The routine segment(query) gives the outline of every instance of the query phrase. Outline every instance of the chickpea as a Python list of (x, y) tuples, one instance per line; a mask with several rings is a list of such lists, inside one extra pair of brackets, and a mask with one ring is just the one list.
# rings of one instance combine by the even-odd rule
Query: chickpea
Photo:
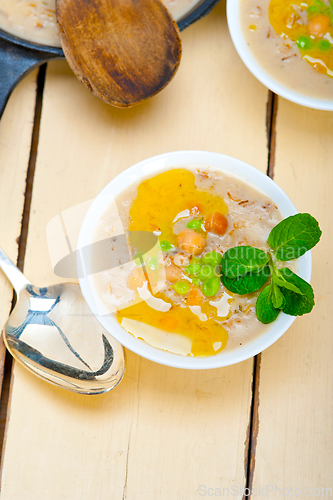
[(318, 36), (322, 36), (327, 32), (328, 28), (331, 24), (330, 18), (328, 16), (324, 15), (319, 15), (314, 17), (309, 21), (307, 25), (307, 29), (310, 35)]
[(127, 285), (130, 290), (135, 290), (142, 287), (145, 281), (147, 281), (147, 278), (144, 272), (142, 267), (135, 267), (132, 271), (128, 278)]
[(201, 203), (194, 201), (190, 201), (187, 206), (188, 206), (189, 209), (191, 214), (196, 216), (200, 214), (201, 213), (203, 213), (204, 209), (203, 205)]
[(171, 265), (165, 268), (165, 270), (166, 280), (172, 283), (174, 283), (181, 279), (183, 275), (181, 269), (180, 269), (174, 265)]
[(219, 212), (210, 212), (206, 218), (205, 223), (205, 228), (207, 232), (213, 232), (214, 234), (222, 236), (226, 233), (228, 225), (228, 222), (225, 216)]
[(192, 255), (200, 255), (204, 249), (206, 245), (206, 239), (202, 235), (195, 231), (191, 229), (184, 229), (178, 234), (177, 239), (177, 246), (182, 250)]

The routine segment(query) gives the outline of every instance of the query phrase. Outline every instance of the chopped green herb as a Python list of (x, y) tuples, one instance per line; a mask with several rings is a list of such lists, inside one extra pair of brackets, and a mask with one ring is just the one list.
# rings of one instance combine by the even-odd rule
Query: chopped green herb
[(193, 230), (197, 231), (201, 231), (202, 227), (201, 228), (202, 220), (194, 219), (187, 223), (187, 228), (193, 229)]
[(193, 274), (198, 274), (202, 266), (200, 265), (202, 264), (192, 263), (194, 264), (189, 264), (185, 269), (186, 273), (190, 275)]
[(203, 294), (208, 297), (211, 297), (217, 294), (220, 288), (220, 282), (219, 278), (215, 277), (213, 277), (203, 282), (202, 289)]
[(162, 251), (164, 251), (168, 252), (173, 251), (175, 247), (170, 242), (166, 240), (162, 240), (161, 242), (160, 240), (160, 246)]
[(310, 50), (313, 48), (314, 44), (311, 38), (305, 35), (301, 35), (296, 41), (297, 46), (301, 49), (304, 50)]
[(189, 292), (190, 284), (186, 281), (181, 280), (181, 281), (176, 282), (173, 286), (173, 287), (177, 293), (181, 295), (184, 295)]
[(214, 251), (213, 251), (205, 254), (202, 258), (202, 262), (203, 264), (207, 264), (212, 266), (216, 266), (220, 265), (222, 260), (222, 256), (221, 253)]
[(157, 269), (158, 261), (157, 257), (152, 257), (149, 261), (148, 266), (149, 264), (149, 266), (152, 270), (156, 270)]
[(319, 40), (317, 44), (318, 48), (323, 51), (329, 51), (331, 49), (331, 45), (329, 41), (327, 40)]
[(215, 277), (215, 271), (214, 267), (210, 266), (207, 264), (202, 266), (199, 272), (199, 276), (202, 280), (206, 280)]
[(319, 11), (318, 7), (313, 5), (313, 6), (308, 7), (307, 10), (308, 17), (313, 17), (319, 14), (320, 14), (320, 9)]

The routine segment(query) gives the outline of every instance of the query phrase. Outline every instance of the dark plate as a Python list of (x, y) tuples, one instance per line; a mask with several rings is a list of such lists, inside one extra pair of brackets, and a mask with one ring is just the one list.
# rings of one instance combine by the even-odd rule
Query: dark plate
[[(1, 30), (0, 28), (0, 119), (2, 115), (10, 95), (17, 84), (25, 75), (41, 64), (52, 59), (65, 58), (61, 48), (46, 46), (26, 41)], [(207, 14), (219, 0), (204, 0), (200, 5), (184, 18), (177, 23), (181, 31)]]

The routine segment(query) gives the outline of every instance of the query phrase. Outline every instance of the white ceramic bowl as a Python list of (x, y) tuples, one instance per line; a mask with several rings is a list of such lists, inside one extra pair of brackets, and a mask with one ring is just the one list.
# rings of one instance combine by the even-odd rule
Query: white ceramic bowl
[(327, 100), (311, 97), (297, 92), (282, 84), (270, 75), (265, 69), (257, 60), (250, 49), (245, 39), (240, 17), (240, 7), (242, 0), (227, 0), (227, 17), (230, 34), (235, 47), (239, 55), (247, 67), (258, 80), (275, 93), (295, 103), (311, 108), (330, 111), (333, 111), (333, 100)]
[[(276, 203), (284, 217), (297, 213), (296, 208), (280, 187), (267, 176), (258, 170), (239, 160), (221, 154), (201, 151), (181, 151), (163, 154), (143, 161), (129, 168), (116, 177), (104, 188), (91, 205), (84, 219), (80, 232), (78, 242), (78, 248), (89, 246), (93, 241), (97, 222), (107, 209), (110, 203), (110, 199), (120, 193), (132, 183), (167, 169), (192, 164), (216, 171), (220, 171), (235, 175), (264, 192)], [(90, 308), (105, 329), (124, 346), (139, 355), (159, 363), (174, 367), (192, 369), (202, 369), (215, 368), (230, 365), (252, 357), (273, 344), (292, 324), (295, 318), (281, 313), (276, 321), (269, 325), (267, 332), (235, 349), (228, 351), (222, 351), (214, 356), (206, 357), (186, 357), (164, 351), (154, 347), (135, 337), (123, 329), (112, 314), (100, 315), (96, 314), (96, 300), (100, 302), (97, 306), (103, 311), (104, 306), (88, 278), (80, 278), (80, 285), (84, 296)], [(311, 253), (309, 251), (297, 261), (297, 272), (304, 279), (309, 281), (311, 274)]]

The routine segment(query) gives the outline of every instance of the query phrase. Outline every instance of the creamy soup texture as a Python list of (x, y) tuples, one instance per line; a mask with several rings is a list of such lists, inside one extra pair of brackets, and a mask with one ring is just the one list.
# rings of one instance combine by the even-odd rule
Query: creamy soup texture
[(247, 44), (260, 64), (271, 76), (282, 84), (297, 92), (313, 97), (326, 100), (333, 99), (333, 3), (329, 0), (240, 0), (240, 9), (242, 26)]
[[(132, 261), (111, 269), (96, 273), (92, 278), (93, 289), (102, 300), (107, 311), (115, 314), (119, 322), (128, 332), (154, 346), (177, 354), (189, 356), (206, 356), (238, 347), (267, 331), (267, 326), (258, 321), (255, 312), (255, 303), (259, 292), (242, 296), (237, 295), (225, 289), (219, 278), (219, 266), (214, 264), (214, 278), (209, 274), (213, 268), (202, 263), (207, 261), (209, 256), (221, 256), (228, 248), (239, 245), (252, 245), (268, 251), (267, 239), (271, 230), (282, 218), (281, 213), (269, 197), (236, 177), (191, 165), (161, 173), (131, 186), (118, 197), (99, 221), (94, 241), (101, 241), (126, 231), (143, 231), (158, 236), (158, 243), (142, 257), (136, 255)], [(91, 257), (92, 263), (100, 262), (105, 258), (96, 250)], [(188, 245), (183, 243), (190, 236)]]
[[(55, 0), (0, 0), (0, 28), (16, 36), (39, 44), (59, 47), (61, 46), (59, 33), (56, 21), (55, 6)], [(199, 4), (203, 1), (201, 0), (162, 0), (177, 22), (182, 18)]]

